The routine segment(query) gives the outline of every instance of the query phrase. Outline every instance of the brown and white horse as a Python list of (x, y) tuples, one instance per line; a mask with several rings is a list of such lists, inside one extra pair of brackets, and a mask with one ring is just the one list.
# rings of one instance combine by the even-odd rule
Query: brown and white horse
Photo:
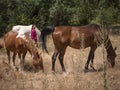
[(43, 29), (41, 33), (42, 43), (44, 48), (48, 53), (46, 46), (46, 36), (50, 34), (50, 33), (54, 33), (52, 35), (55, 48), (52, 58), (52, 70), (55, 71), (55, 63), (57, 56), (58, 56), (62, 69), (62, 71), (66, 71), (64, 65), (63, 61), (66, 50), (67, 47), (69, 46), (76, 49), (85, 48), (90, 47), (91, 48), (89, 54), (87, 61), (85, 65), (85, 71), (89, 70), (88, 69), (88, 67), (91, 60), (91, 65), (92, 69), (94, 69), (93, 64), (95, 49), (96, 51), (97, 46), (101, 45), (103, 42), (107, 52), (107, 58), (113, 68), (114, 64), (115, 66), (115, 56), (116, 58), (115, 48), (114, 50), (110, 40), (109, 36), (103, 32), (102, 31), (99, 25), (95, 24), (88, 24), (90, 25), (82, 26), (55, 26), (57, 27), (48, 26)]
[(13, 66), (15, 66), (15, 58), (18, 53), (18, 56), (20, 60), (20, 70), (23, 70), (24, 68), (25, 57), (27, 52), (28, 50), (32, 56), (33, 62), (33, 64), (36, 68), (41, 67), (39, 68), (43, 69), (43, 65), (42, 58), (38, 51), (37, 47), (35, 46), (33, 41), (32, 41), (26, 34), (24, 38), (18, 37), (17, 39), (16, 37), (18, 34), (16, 32), (10, 31), (4, 35), (4, 42), (8, 57), (9, 65), (10, 63), (10, 52), (13, 52), (13, 58), (12, 56), (13, 60)]

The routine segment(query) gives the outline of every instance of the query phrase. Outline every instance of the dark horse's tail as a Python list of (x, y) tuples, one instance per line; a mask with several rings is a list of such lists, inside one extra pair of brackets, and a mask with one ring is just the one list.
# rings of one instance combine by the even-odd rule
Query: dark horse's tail
[(41, 32), (41, 39), (43, 50), (44, 48), (47, 53), (48, 53), (48, 52), (46, 44), (46, 36), (49, 35), (54, 32), (54, 26), (46, 26), (46, 28), (45, 26)]

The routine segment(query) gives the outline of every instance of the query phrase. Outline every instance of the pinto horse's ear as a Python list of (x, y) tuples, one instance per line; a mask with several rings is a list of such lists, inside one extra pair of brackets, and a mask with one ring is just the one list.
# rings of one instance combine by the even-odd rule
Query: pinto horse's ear
[(39, 55), (41, 55), (41, 52), (39, 52)]
[(116, 51), (117, 47), (116, 48), (115, 46), (114, 51)]

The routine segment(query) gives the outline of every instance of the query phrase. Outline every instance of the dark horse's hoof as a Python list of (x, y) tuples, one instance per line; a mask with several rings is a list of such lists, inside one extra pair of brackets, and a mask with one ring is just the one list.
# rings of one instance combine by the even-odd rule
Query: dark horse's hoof
[(93, 72), (97, 71), (94, 67), (92, 70)]
[(89, 72), (89, 69), (84, 69), (85, 74), (86, 73)]
[(94, 72), (98, 70), (95, 69), (85, 69), (84, 71), (85, 73), (90, 72)]

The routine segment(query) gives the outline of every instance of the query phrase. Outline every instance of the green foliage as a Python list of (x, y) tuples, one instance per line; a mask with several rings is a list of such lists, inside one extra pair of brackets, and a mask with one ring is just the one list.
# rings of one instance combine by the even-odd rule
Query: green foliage
[(71, 0), (73, 1), (65, 0), (0, 0), (0, 36), (1, 36), (6, 32), (10, 30), (13, 25), (23, 24), (23, 25), (35, 24), (40, 28), (42, 28), (47, 25), (83, 25), (91, 23), (105, 24), (107, 25), (116, 24), (120, 23), (120, 0)]

